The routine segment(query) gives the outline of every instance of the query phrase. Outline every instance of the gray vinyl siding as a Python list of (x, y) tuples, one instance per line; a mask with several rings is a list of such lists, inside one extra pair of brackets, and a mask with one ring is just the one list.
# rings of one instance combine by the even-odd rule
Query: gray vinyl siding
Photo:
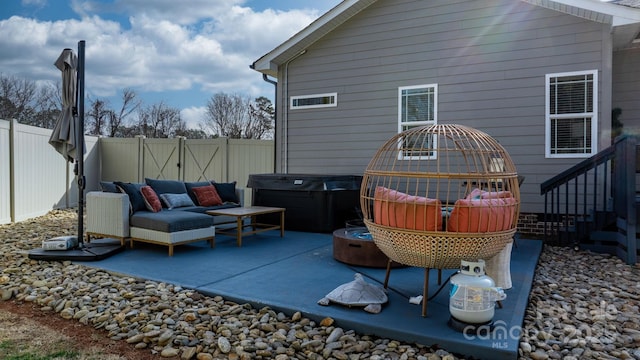
[[(522, 212), (542, 212), (544, 199), (540, 195), (540, 183), (583, 159), (545, 159), (545, 74), (602, 68), (605, 25), (517, 1), (507, 0), (446, 1), (380, 0), (308, 48), (306, 53), (292, 61), (288, 67), (288, 84), (284, 85), (284, 65), (279, 69), (280, 97), (278, 133), (279, 154), (278, 167), (282, 172), (299, 173), (362, 174), (378, 148), (397, 132), (398, 86), (438, 84), (438, 122), (463, 124), (484, 131), (498, 140), (512, 156), (520, 174), (527, 176), (522, 188)], [(288, 110), (283, 108), (288, 102), (283, 96), (338, 92), (338, 107), (306, 110)], [(287, 127), (286, 166), (282, 134)], [(599, 81), (611, 75), (599, 74)], [(288, 118), (286, 127), (282, 122), (283, 116)], [(288, 94), (281, 93), (286, 87)]]
[(612, 107), (621, 109), (622, 113), (620, 119), (624, 125), (623, 129), (625, 133), (640, 135), (640, 48), (632, 49), (615, 52), (613, 56), (613, 84)]

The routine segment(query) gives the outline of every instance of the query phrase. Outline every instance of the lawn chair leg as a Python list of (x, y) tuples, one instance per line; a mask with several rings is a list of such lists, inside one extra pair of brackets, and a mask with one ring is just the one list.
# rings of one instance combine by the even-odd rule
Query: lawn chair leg
[(423, 289), (422, 310), (422, 317), (426, 317), (427, 311), (428, 292), (429, 276), (429, 268), (425, 268), (424, 288)]
[(393, 260), (389, 259), (387, 265), (385, 277), (384, 284), (384, 288), (387, 289), (388, 285), (388, 283), (390, 275), (392, 261)]

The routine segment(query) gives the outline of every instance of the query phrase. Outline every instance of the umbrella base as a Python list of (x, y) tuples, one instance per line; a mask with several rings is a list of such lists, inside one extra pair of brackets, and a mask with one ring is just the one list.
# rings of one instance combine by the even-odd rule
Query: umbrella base
[(103, 239), (95, 239), (90, 243), (83, 243), (73, 248), (65, 250), (46, 250), (42, 248), (35, 249), (28, 251), (28, 258), (35, 260), (58, 261), (98, 261), (120, 252), (125, 248), (118, 239), (105, 238)]

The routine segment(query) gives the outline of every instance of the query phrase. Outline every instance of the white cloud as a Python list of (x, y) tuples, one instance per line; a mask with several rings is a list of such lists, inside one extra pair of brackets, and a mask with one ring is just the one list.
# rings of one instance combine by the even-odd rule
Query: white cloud
[(182, 109), (180, 115), (182, 120), (186, 122), (188, 128), (198, 129), (200, 128), (200, 124), (204, 122), (206, 114), (206, 107), (191, 107)]
[[(83, 17), (79, 20), (42, 21), (16, 16), (0, 21), (0, 73), (16, 75), (36, 80), (59, 81), (60, 73), (52, 64), (65, 47), (76, 48), (78, 40), (86, 40), (86, 93), (93, 97), (116, 97), (125, 88), (131, 88), (144, 98), (144, 92), (161, 92), (191, 91), (200, 92), (199, 98), (207, 98), (218, 92), (247, 94), (251, 96), (273, 96), (273, 87), (263, 82), (261, 75), (248, 67), (251, 63), (306, 26), (320, 15), (316, 10), (273, 11), (269, 9), (258, 12), (240, 5), (242, 0), (194, 0), (187, 3), (173, 0), (118, 0), (109, 4), (77, 0), (71, 5)], [(204, 106), (206, 100), (196, 104), (185, 104), (184, 118), (195, 118), (199, 106)]]

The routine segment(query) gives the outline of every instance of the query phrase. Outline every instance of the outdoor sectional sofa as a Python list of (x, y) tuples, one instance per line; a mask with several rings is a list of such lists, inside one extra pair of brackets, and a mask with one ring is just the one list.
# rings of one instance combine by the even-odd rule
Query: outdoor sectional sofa
[(109, 237), (119, 239), (123, 246), (128, 239), (132, 248), (135, 241), (157, 244), (168, 246), (169, 256), (173, 255), (173, 246), (204, 240), (208, 240), (212, 248), (215, 244), (215, 225), (235, 221), (232, 217), (207, 215), (205, 211), (226, 208), (243, 206), (244, 189), (236, 187), (236, 183), (219, 183), (206, 181), (196, 182), (186, 182), (175, 180), (162, 180), (146, 178), (144, 183), (101, 182), (102, 191), (91, 191), (86, 195), (87, 220), (86, 238), (89, 243), (92, 237), (99, 238)]

